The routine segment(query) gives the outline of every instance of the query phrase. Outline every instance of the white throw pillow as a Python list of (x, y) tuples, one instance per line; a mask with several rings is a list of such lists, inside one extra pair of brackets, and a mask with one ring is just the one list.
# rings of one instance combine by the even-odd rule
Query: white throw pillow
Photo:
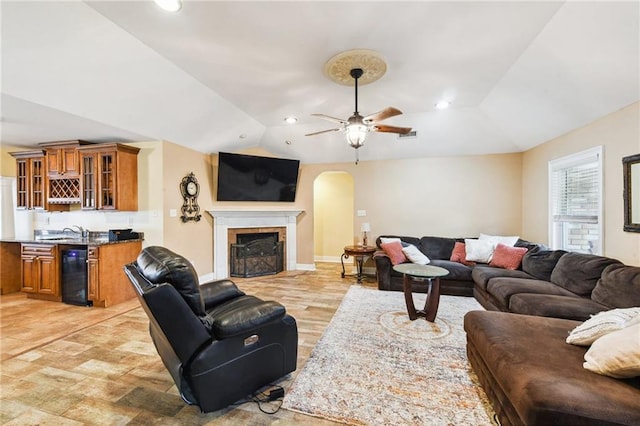
[(598, 313), (582, 323), (572, 330), (566, 339), (566, 342), (572, 344), (586, 346), (590, 345), (600, 337), (612, 332), (622, 329), (639, 321), (635, 319), (640, 317), (640, 307), (634, 307), (623, 309), (614, 309)]
[(500, 243), (512, 247), (514, 247), (520, 237), (518, 236), (496, 236), (480, 233), (478, 240), (484, 241), (488, 241), (495, 247)]
[(605, 375), (616, 378), (628, 378), (640, 376), (640, 322), (633, 325), (610, 333), (597, 339), (585, 354), (584, 368), (599, 374)]
[(402, 242), (400, 238), (394, 238), (380, 237), (380, 242), (381, 244), (385, 244), (393, 242), (400, 242), (402, 245)]
[(466, 260), (471, 261), (483, 263), (488, 263), (491, 261), (493, 254), (495, 248), (491, 242), (473, 239), (465, 239)]
[(413, 263), (423, 265), (430, 263), (430, 259), (419, 250), (416, 246), (412, 245), (408, 245), (407, 247), (403, 247), (402, 250), (406, 257)]

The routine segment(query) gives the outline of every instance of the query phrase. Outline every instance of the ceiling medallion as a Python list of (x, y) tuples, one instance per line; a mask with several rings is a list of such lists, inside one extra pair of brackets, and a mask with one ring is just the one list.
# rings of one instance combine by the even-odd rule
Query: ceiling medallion
[(327, 61), (324, 67), (324, 74), (333, 81), (339, 84), (350, 86), (354, 86), (354, 79), (350, 73), (352, 69), (359, 68), (363, 70), (363, 74), (358, 80), (358, 85), (365, 85), (373, 82), (382, 77), (385, 73), (387, 68), (386, 63), (381, 54), (372, 50), (366, 49), (355, 49), (340, 53), (334, 56)]

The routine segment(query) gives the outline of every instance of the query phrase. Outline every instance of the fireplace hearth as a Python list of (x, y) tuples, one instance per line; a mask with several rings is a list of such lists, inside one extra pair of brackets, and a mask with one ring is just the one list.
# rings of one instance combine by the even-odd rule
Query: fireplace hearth
[(284, 241), (278, 241), (279, 237), (277, 232), (267, 233), (246, 233), (237, 235), (237, 242), (230, 245), (230, 276), (235, 277), (251, 277), (276, 274), (284, 270)]

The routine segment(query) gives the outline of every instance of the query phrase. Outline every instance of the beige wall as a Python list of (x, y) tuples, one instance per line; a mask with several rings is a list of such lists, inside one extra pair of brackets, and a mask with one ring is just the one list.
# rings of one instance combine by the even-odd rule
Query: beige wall
[(314, 259), (321, 261), (338, 261), (343, 251), (344, 246), (360, 242), (359, 230), (354, 230), (354, 183), (353, 178), (350, 174), (343, 172), (326, 172), (319, 175), (314, 182), (314, 207), (313, 211), (314, 217)]
[(622, 157), (640, 153), (640, 103), (635, 103), (619, 111), (604, 117), (586, 126), (538, 146), (524, 153), (523, 158), (522, 179), (522, 234), (530, 240), (548, 243), (548, 161), (601, 145), (603, 146), (604, 197), (603, 201), (604, 207), (604, 255), (618, 259), (627, 264), (640, 266), (640, 234), (623, 232), (623, 203), (622, 196), (623, 190)]
[[(213, 169), (210, 156), (173, 143), (164, 142), (163, 146), (161, 188), (157, 188), (158, 195), (163, 202), (162, 214), (163, 226), (163, 245), (191, 260), (200, 277), (213, 273), (213, 232), (212, 217), (206, 213), (207, 208), (211, 207), (215, 198), (212, 186), (213, 178)], [(198, 199), (202, 217), (200, 221), (189, 221), (184, 224), (180, 218), (183, 201), (180, 189), (182, 178), (191, 172), (195, 174), (200, 186), (200, 191)], [(171, 210), (176, 210), (176, 216), (170, 216)]]
[[(522, 153), (515, 154), (430, 158), (361, 162), (357, 166), (353, 163), (327, 164), (307, 164), (302, 166), (296, 203), (307, 212), (298, 222), (298, 262), (305, 264), (313, 263), (313, 235), (313, 184), (317, 176), (326, 171), (344, 171), (353, 176), (355, 200), (353, 221), (354, 230), (359, 230), (362, 222), (370, 223), (372, 240), (382, 234), (394, 234), (414, 236), (432, 235), (441, 236), (476, 236), (482, 233), (509, 235), (519, 234), (521, 229), (521, 186)], [(366, 210), (366, 217), (356, 217), (357, 210)]]

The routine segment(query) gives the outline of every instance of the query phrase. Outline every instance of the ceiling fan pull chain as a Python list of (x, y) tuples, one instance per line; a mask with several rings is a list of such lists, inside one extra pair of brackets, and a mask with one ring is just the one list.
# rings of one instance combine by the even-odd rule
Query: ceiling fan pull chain
[(355, 165), (358, 165), (359, 161), (359, 152), (357, 149), (355, 150), (356, 158)]

